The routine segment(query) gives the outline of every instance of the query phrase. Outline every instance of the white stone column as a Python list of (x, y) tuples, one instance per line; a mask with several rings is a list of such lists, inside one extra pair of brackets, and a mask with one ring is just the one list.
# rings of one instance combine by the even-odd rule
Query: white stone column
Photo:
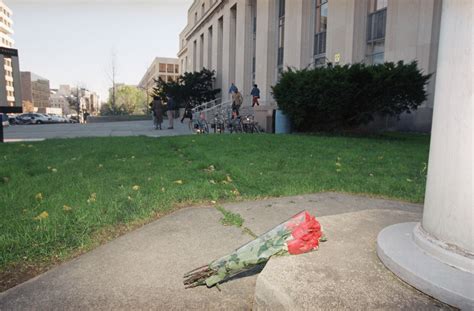
[(274, 102), (271, 92), (271, 86), (275, 84), (276, 80), (277, 46), (277, 34), (278, 30), (277, 19), (277, 0), (257, 0), (257, 27), (256, 50), (256, 80), (261, 92), (261, 103), (265, 105)]
[(244, 106), (251, 102), (246, 98), (250, 94), (252, 78), (251, 74), (252, 64), (252, 24), (250, 0), (239, 0), (237, 3), (237, 23), (236, 40), (237, 44), (236, 57), (235, 82), (245, 99)]
[(473, 74), (474, 70), (473, 55), (473, 14), (474, 6), (472, 0), (459, 0), (455, 1), (443, 1), (432, 133), (428, 170), (428, 176), (422, 224), (411, 223), (395, 225), (384, 229), (378, 236), (378, 254), (384, 264), (402, 279), (435, 298), (462, 309), (474, 310), (474, 248), (473, 153)]

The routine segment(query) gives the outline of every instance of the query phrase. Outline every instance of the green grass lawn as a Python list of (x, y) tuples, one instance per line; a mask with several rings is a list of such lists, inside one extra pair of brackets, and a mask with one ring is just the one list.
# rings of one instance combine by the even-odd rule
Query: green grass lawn
[(159, 138), (134, 137), (122, 138), (98, 138), (55, 140), (33, 143), (1, 144), (0, 152), (0, 272), (19, 264), (61, 261), (80, 251), (90, 249), (111, 232), (148, 221), (176, 207), (205, 202), (239, 200), (275, 196), (283, 196), (328, 191), (360, 193), (421, 203), (423, 201), (426, 177), (426, 167), (429, 145), (429, 135), (388, 134), (383, 136), (368, 138), (294, 135), (217, 135)]

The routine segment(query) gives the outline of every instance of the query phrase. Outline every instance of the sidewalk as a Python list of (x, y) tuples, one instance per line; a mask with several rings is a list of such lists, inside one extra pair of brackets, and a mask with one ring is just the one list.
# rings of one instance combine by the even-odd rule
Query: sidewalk
[(377, 233), (387, 225), (408, 221), (418, 221), (421, 216), (421, 206), (413, 204), (332, 193), (321, 194), (228, 204), (223, 207), (245, 218), (244, 225), (257, 234), (261, 234), (305, 208), (315, 214), (322, 224), (328, 237), (328, 242), (322, 244), (317, 252), (296, 256), (273, 258), (260, 274), (241, 277), (222, 284), (220, 293), (216, 288), (201, 287), (185, 290), (182, 284), (182, 274), (194, 268), (200, 266), (229, 252), (252, 239), (239, 228), (222, 226), (219, 221), (222, 215), (215, 208), (209, 207), (183, 209), (117, 239), (97, 249), (18, 286), (0, 294), (0, 310), (117, 309), (168, 309), (172, 310), (191, 309), (225, 310), (260, 309), (274, 310), (283, 309), (430, 309), (447, 307), (421, 293), (402, 282), (386, 269), (378, 259), (375, 250)]
[(163, 130), (157, 130), (153, 129), (153, 124), (151, 119), (147, 121), (132, 121), (112, 122), (81, 124), (54, 124), (32, 125), (17, 125), (4, 128), (5, 141), (19, 141), (37, 139), (66, 138), (89, 137), (127, 136), (141, 136), (158, 137), (165, 136), (188, 135), (192, 134), (188, 126), (188, 119), (182, 124), (179, 119), (174, 119), (174, 130), (168, 130), (168, 120), (165, 120), (162, 126)]

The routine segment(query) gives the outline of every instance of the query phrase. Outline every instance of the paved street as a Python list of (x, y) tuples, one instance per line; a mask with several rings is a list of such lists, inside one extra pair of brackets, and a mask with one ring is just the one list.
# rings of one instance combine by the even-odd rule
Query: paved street
[(5, 141), (31, 140), (57, 138), (93, 137), (120, 136), (141, 136), (141, 135), (153, 137), (184, 135), (191, 134), (186, 121), (182, 125), (178, 119), (174, 123), (174, 130), (166, 130), (168, 123), (166, 119), (163, 125), (164, 130), (153, 130), (152, 121), (130, 121), (83, 124), (55, 124), (33, 125), (17, 125), (4, 128)]

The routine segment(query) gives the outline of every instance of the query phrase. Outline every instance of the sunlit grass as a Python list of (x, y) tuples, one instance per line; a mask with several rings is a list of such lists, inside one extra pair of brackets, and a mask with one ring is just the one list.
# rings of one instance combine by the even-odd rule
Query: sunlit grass
[(86, 249), (95, 243), (98, 235), (107, 230), (154, 218), (176, 206), (205, 202), (209, 203), (275, 196), (283, 196), (328, 191), (336, 191), (368, 194), (415, 202), (423, 202), (429, 141), (429, 136), (396, 134), (370, 138), (285, 135), (217, 135), (158, 138), (135, 137), (123, 138), (97, 138), (62, 140), (49, 140), (45, 142), (6, 144), (0, 146), (0, 270), (19, 262), (34, 262), (65, 258), (80, 249)]

